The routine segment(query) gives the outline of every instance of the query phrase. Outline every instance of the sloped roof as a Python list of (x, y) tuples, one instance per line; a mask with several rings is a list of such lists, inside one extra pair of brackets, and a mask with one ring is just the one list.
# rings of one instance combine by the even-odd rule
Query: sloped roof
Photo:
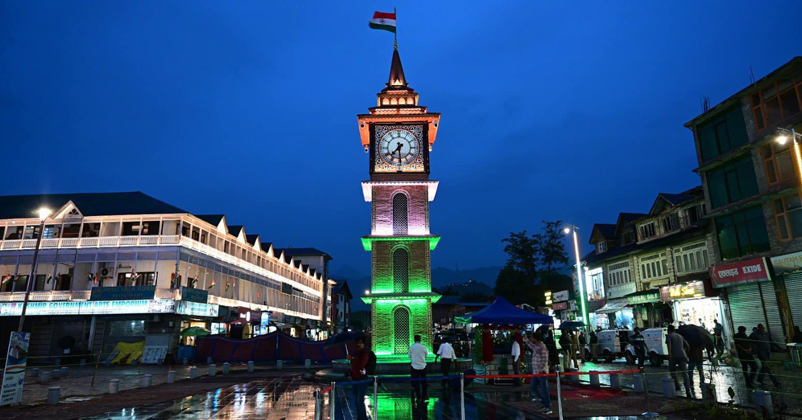
[(648, 215), (643, 213), (620, 213), (617, 221), (615, 231), (615, 235), (617, 236), (621, 233), (620, 230), (628, 224), (635, 220)]
[(135, 192), (85, 193), (18, 195), (0, 196), (0, 219), (29, 218), (37, 217), (35, 211), (42, 207), (46, 207), (54, 211), (59, 209), (71, 200), (84, 216), (155, 214), (180, 214), (189, 212), (166, 203), (141, 192)]
[(332, 260), (333, 259), (330, 255), (325, 252), (315, 248), (309, 247), (303, 247), (299, 248), (293, 247), (286, 248), (274, 248), (274, 254), (279, 255), (283, 250), (287, 256), (321, 256), (328, 260)]
[(231, 224), (228, 228), (230, 234), (236, 237), (239, 236), (240, 232), (242, 231), (243, 227), (242, 225), (235, 225), (231, 226)]
[(194, 216), (202, 220), (215, 226), (218, 226), (224, 217), (224, 215), (222, 214), (219, 214), (215, 215), (196, 215)]
[(332, 289), (332, 295), (338, 294), (341, 293), (345, 293), (348, 297), (349, 301), (353, 297), (349, 287), (347, 283), (347, 281), (343, 280), (342, 281), (338, 280), (338, 284), (333, 288)]
[(595, 244), (595, 239), (597, 235), (600, 235), (606, 239), (611, 239), (615, 238), (615, 234), (616, 224), (594, 224), (589, 241), (590, 244)]
[(257, 234), (246, 234), (246, 240), (249, 244), (254, 245), (255, 245), (256, 241), (259, 237), (261, 235)]
[(388, 84), (387, 86), (400, 85), (406, 88), (407, 84), (401, 62), (399, 53), (397, 47), (394, 49)]

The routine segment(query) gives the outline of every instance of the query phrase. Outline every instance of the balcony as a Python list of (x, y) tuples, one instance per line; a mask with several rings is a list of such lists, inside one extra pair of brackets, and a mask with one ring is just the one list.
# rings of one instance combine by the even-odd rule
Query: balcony
[[(53, 290), (49, 291), (34, 291), (29, 294), (29, 301), (85, 301), (89, 299), (91, 292), (90, 290), (67, 291), (60, 291)], [(20, 302), (24, 300), (25, 292), (8, 292), (4, 293), (0, 293), (0, 302)]]

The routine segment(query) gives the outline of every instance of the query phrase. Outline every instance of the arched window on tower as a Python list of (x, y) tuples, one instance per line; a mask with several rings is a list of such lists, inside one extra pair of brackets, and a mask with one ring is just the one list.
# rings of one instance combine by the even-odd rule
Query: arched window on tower
[(398, 248), (393, 253), (393, 287), (395, 293), (405, 293), (409, 292), (409, 258), (407, 250), (403, 248)]
[(402, 193), (396, 193), (393, 197), (393, 234), (397, 234), (406, 235), (408, 232), (408, 213), (407, 196)]
[(408, 309), (404, 307), (398, 307), (393, 314), (393, 353), (396, 355), (408, 355), (410, 344), (410, 313)]

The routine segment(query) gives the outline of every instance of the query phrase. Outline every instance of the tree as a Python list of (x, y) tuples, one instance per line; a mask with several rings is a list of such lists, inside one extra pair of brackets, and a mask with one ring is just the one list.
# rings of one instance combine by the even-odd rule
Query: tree
[(563, 222), (559, 220), (555, 221), (547, 221), (543, 220), (542, 234), (533, 235), (537, 254), (540, 265), (548, 275), (553, 275), (555, 267), (564, 265), (568, 262), (568, 258), (563, 241), (564, 235), (561, 228)]
[(526, 230), (519, 232), (510, 232), (510, 237), (502, 239), (502, 242), (507, 244), (504, 248), (504, 252), (508, 254), (507, 267), (523, 272), (530, 281), (534, 281), (537, 276), (538, 259), (537, 254), (537, 243), (533, 237), (528, 236), (527, 231)]
[(513, 304), (529, 303), (534, 296), (535, 291), (534, 282), (522, 271), (508, 264), (499, 272), (494, 289), (495, 295), (503, 297)]

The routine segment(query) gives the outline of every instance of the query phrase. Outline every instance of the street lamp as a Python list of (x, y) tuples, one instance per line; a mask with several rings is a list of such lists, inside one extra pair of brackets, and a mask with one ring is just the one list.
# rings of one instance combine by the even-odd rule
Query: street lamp
[(789, 139), (793, 141), (792, 142), (799, 170), (802, 171), (802, 152), (800, 152), (800, 144), (799, 140), (802, 139), (802, 134), (797, 134), (793, 128), (789, 130), (782, 128), (777, 128), (777, 136), (775, 140), (781, 145), (784, 145)]
[(26, 310), (33, 281), (36, 275), (38, 260), (38, 255), (42, 238), (44, 234), (44, 226), (46, 219), (53, 213), (49, 208), (42, 207), (37, 210), (37, 212), (40, 222), (39, 234), (37, 238), (32, 264), (31, 273), (27, 280), (26, 290), (22, 307), (18, 332), (22, 332), (23, 328)]
[(587, 329), (590, 328), (590, 322), (586, 308), (585, 287), (582, 270), (581, 258), (579, 250), (578, 238), (577, 231), (580, 229), (574, 225), (569, 224), (562, 230), (566, 235), (573, 233), (573, 240), (576, 263), (576, 270), (579, 287), (580, 303), (580, 309), (583, 321)]

